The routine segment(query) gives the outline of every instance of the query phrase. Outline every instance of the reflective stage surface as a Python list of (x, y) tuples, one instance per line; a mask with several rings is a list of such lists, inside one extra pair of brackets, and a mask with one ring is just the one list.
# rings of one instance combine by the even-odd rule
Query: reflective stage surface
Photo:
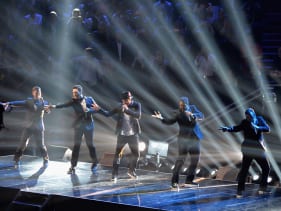
[[(53, 194), (101, 201), (112, 202), (150, 208), (165, 210), (264, 210), (280, 210), (281, 206), (281, 189), (276, 187), (269, 187), (272, 193), (264, 195), (257, 195), (258, 186), (254, 184), (247, 184), (245, 193), (243, 197), (238, 199), (236, 197), (236, 182), (232, 182), (202, 178), (197, 178), (198, 187), (190, 187), (186, 188), (182, 187), (176, 190), (170, 188), (170, 182), (171, 174), (152, 171), (148, 171), (139, 169), (137, 172), (139, 176), (137, 180), (130, 179), (127, 175), (127, 168), (120, 168), (119, 174), (119, 178), (116, 183), (111, 181), (111, 168), (99, 165), (98, 169), (95, 174), (90, 171), (91, 163), (79, 162), (76, 170), (76, 174), (70, 176), (66, 173), (69, 167), (69, 162), (50, 161), (48, 167), (42, 167), (43, 162), (41, 158), (30, 156), (24, 156), (18, 169), (14, 168), (12, 160), (13, 156), (0, 156), (0, 186), (20, 189), (28, 192), (48, 194)], [(180, 181), (185, 181), (183, 176)]]

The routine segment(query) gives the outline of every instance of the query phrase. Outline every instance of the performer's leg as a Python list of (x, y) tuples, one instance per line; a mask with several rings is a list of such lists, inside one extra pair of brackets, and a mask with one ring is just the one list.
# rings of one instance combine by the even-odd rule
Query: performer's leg
[(238, 175), (238, 185), (237, 192), (240, 194), (245, 188), (245, 183), (249, 168), (253, 159), (252, 157), (247, 155), (244, 153), (243, 152), (242, 166), (240, 171)]
[(37, 147), (40, 151), (41, 155), (43, 158), (44, 165), (48, 163), (49, 158), (48, 156), (47, 149), (44, 142), (44, 131), (38, 130), (34, 132), (34, 136)]
[(18, 163), (22, 155), (28, 144), (30, 136), (32, 135), (32, 133), (31, 129), (27, 128), (23, 130), (20, 140), (20, 143), (16, 150), (14, 157), (14, 161), (17, 163)]
[(120, 158), (121, 154), (120, 154), (123, 148), (127, 142), (126, 141), (125, 137), (119, 135), (117, 138), (117, 143), (114, 157), (113, 161), (112, 178), (113, 180), (117, 179), (118, 173), (118, 169), (120, 162), (121, 156)]
[(173, 187), (178, 185), (179, 181), (179, 175), (181, 168), (184, 163), (184, 162), (185, 161), (180, 158), (178, 158), (175, 163), (175, 166), (173, 170), (173, 173), (171, 181)]
[(200, 155), (200, 142), (197, 140), (193, 140), (194, 142), (190, 148), (189, 151), (191, 159), (190, 161), (190, 165), (187, 171), (187, 174), (185, 183), (188, 184), (192, 183), (192, 182), (194, 178), (196, 173), (196, 169), (199, 161)]
[(74, 173), (74, 168), (76, 167), (78, 160), (80, 147), (81, 145), (83, 133), (83, 130), (80, 128), (74, 130), (74, 144), (72, 152), (71, 165), (71, 167), (68, 172), (70, 174)]
[(0, 104), (0, 130), (3, 128), (5, 128), (3, 118), (4, 108), (1, 102)]
[(127, 137), (128, 139), (127, 143), (128, 143), (130, 149), (132, 154), (131, 155), (131, 159), (129, 165), (129, 170), (128, 175), (134, 178), (138, 177), (137, 176), (136, 173), (137, 163), (139, 159), (140, 155), (139, 148), (139, 140), (138, 135), (136, 135)]
[(262, 169), (262, 175), (260, 184), (260, 188), (258, 188), (262, 191), (266, 191), (267, 185), (267, 180), (270, 170), (270, 166), (268, 161), (265, 156), (265, 155), (262, 157), (255, 158), (255, 159)]
[(179, 154), (177, 159), (175, 163), (175, 166), (173, 170), (173, 173), (171, 181), (173, 187), (177, 186), (179, 182), (179, 176), (181, 168), (184, 163), (187, 153), (187, 149), (185, 143), (185, 141), (183, 137), (179, 137), (178, 140), (178, 150)]
[(96, 149), (94, 145), (93, 138), (93, 134), (94, 130), (92, 129), (90, 130), (85, 130), (84, 133), (85, 138), (86, 142), (89, 152), (90, 156), (92, 160), (92, 164), (91, 168), (93, 171), (96, 170), (96, 169), (98, 162), (96, 151)]

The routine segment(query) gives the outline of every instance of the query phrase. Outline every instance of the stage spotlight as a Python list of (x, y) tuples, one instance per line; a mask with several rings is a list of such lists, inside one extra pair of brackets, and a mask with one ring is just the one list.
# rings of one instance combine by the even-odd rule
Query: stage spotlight
[(273, 179), (270, 175), (267, 179), (267, 183), (271, 183), (273, 180)]
[(145, 142), (141, 141), (139, 143), (139, 151), (141, 152), (145, 151), (146, 147), (146, 146)]
[(213, 169), (210, 174), (210, 175), (212, 178), (216, 176), (218, 170), (217, 169)]
[(70, 161), (72, 156), (72, 150), (68, 149), (65, 151), (63, 158), (63, 161)]
[(253, 174), (253, 181), (258, 181), (259, 179), (259, 175), (255, 174), (254, 176)]

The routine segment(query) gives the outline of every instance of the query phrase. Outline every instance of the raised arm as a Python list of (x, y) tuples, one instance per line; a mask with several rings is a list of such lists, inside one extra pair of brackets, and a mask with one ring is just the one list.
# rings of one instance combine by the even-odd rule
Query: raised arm
[(224, 132), (238, 132), (242, 130), (243, 130), (243, 120), (239, 125), (233, 126), (227, 127), (229, 126), (223, 126), (218, 129), (221, 130)]
[(121, 108), (121, 104), (113, 109), (111, 110), (110, 111), (102, 108), (95, 102), (92, 105), (91, 109), (95, 110), (94, 111), (99, 113), (103, 115), (104, 116), (108, 117), (112, 116), (117, 113), (121, 111), (122, 107)]
[(56, 108), (61, 109), (59, 108), (64, 108), (72, 106), (73, 102), (72, 100), (61, 104), (53, 105), (51, 105), (51, 108)]
[[(124, 109), (124, 113), (125, 113), (135, 118), (140, 119), (141, 117), (141, 104), (138, 102), (134, 102), (133, 105), (128, 107), (129, 108)], [(134, 110), (130, 108), (135, 108), (135, 110)]]
[(204, 118), (204, 114), (194, 105), (190, 105), (191, 113), (192, 111), (193, 116), (195, 116), (197, 120), (203, 120)]
[(10, 105), (13, 106), (25, 106), (27, 102), (27, 100), (20, 100), (18, 101), (11, 101), (6, 103)]
[(174, 118), (167, 119), (163, 118), (162, 114), (158, 111), (155, 111), (153, 116), (152, 114), (152, 117), (159, 119), (163, 122), (161, 123), (168, 124), (172, 124), (176, 122), (177, 120), (177, 116), (172, 117)]

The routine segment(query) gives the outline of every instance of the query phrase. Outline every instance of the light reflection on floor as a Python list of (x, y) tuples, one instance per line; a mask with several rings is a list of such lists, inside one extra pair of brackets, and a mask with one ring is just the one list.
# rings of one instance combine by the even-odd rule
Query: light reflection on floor
[(236, 182), (231, 182), (201, 178), (196, 178), (199, 183), (199, 187), (187, 188), (180, 188), (179, 191), (170, 189), (170, 181), (171, 175), (168, 173), (164, 173), (139, 169), (137, 172), (139, 176), (138, 180), (131, 180), (126, 174), (127, 168), (120, 168), (119, 178), (116, 183), (111, 181), (111, 167), (99, 166), (98, 170), (94, 175), (90, 170), (91, 163), (79, 162), (75, 175), (65, 174), (70, 164), (66, 162), (50, 161), (47, 168), (42, 167), (42, 159), (31, 156), (24, 156), (18, 169), (13, 168), (12, 156), (0, 156), (0, 186), (5, 187), (18, 188), (22, 190), (31, 192), (71, 196), (93, 200), (99, 200), (119, 203), (168, 210), (266, 210), (278, 210), (281, 206), (281, 189), (276, 187), (270, 187), (272, 194), (268, 195), (260, 196), (256, 194), (258, 186), (253, 184), (247, 184), (244, 198), (238, 199), (235, 198), (236, 188)]

